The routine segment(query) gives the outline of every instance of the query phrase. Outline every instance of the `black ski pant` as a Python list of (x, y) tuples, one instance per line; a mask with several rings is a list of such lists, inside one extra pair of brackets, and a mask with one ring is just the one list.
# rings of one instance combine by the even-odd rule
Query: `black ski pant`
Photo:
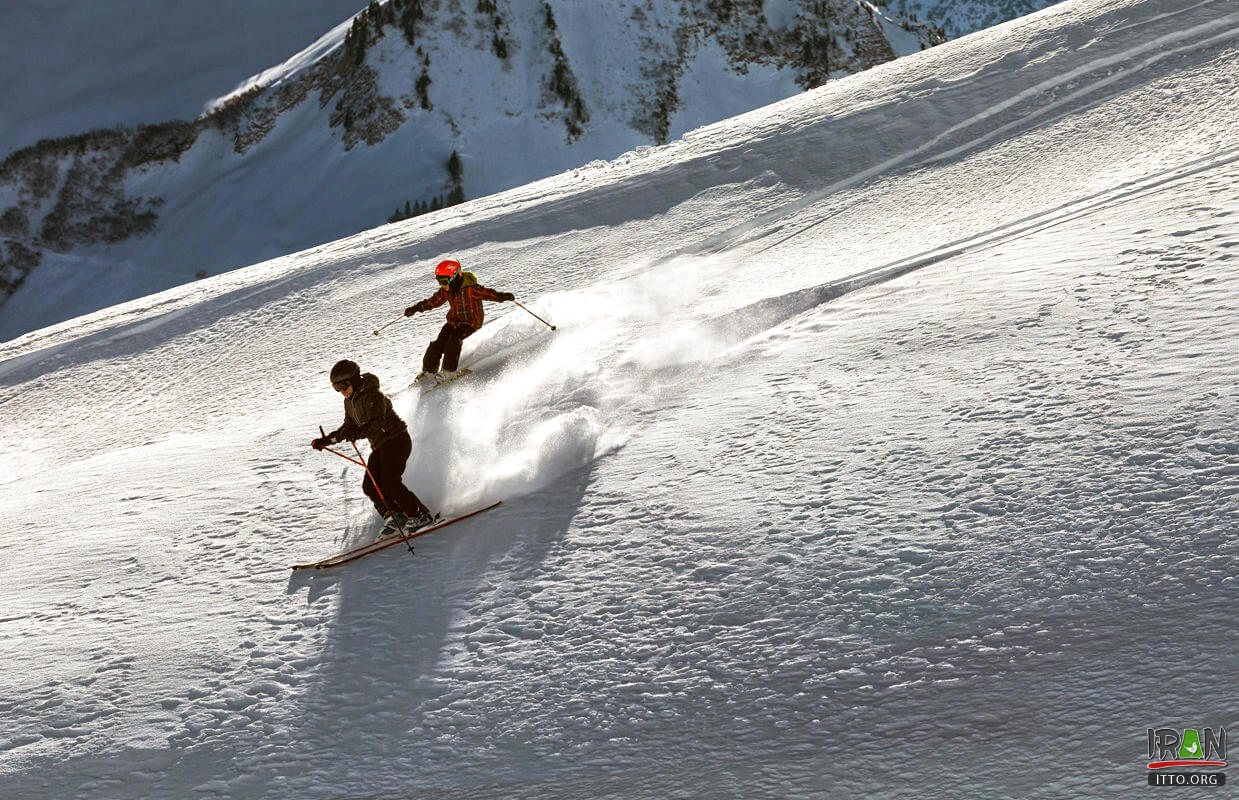
[(436, 374), (440, 369), (440, 360), (442, 360), (442, 370), (455, 371), (458, 366), (463, 340), (474, 333), (476, 329), (466, 324), (454, 325), (450, 323), (444, 325), (437, 338), (428, 345), (423, 360), (423, 371)]
[[(372, 451), (368, 463), (369, 471), (363, 482), (363, 490), (373, 503), (379, 514), (383, 516), (398, 512), (414, 517), (428, 509), (422, 502), (403, 482), (403, 473), (412, 448), (411, 438), (405, 430), (385, 441)], [(375, 481), (379, 484), (376, 490)]]

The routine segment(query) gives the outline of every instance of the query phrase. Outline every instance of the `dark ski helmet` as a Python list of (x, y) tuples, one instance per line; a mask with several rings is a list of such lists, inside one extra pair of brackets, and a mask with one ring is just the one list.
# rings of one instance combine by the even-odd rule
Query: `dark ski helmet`
[(445, 283), (455, 276), (461, 270), (461, 265), (459, 261), (449, 259), (441, 261), (435, 268), (435, 277), (441, 283)]
[(330, 378), (333, 388), (341, 390), (347, 386), (359, 381), (361, 374), (359, 365), (356, 362), (346, 359), (337, 362), (332, 368), (330, 374)]

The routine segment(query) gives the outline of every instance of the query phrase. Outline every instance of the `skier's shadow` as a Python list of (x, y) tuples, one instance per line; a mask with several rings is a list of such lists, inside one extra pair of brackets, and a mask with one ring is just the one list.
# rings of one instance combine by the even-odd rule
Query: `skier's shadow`
[(337, 589), (338, 609), (317, 676), (304, 698), (302, 730), (295, 734), (316, 758), (337, 761), (341, 770), (355, 769), (362, 761), (377, 764), (423, 742), (409, 730), (421, 724), (420, 707), (449, 689), (452, 666), (445, 649), (454, 628), (466, 624), (487, 600), (483, 586), (519, 583), (528, 578), (565, 536), (592, 475), (592, 465), (560, 477), (551, 487), (525, 497), (508, 500), (498, 508), (416, 540), (414, 556), (399, 546), (340, 568), (290, 579), (290, 592), (309, 586), (311, 597)]

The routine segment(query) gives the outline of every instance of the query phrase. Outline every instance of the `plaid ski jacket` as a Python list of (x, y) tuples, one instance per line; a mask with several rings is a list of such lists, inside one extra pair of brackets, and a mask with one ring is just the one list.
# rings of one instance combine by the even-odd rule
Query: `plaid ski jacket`
[(471, 273), (461, 273), (459, 285), (455, 279), (447, 286), (441, 287), (431, 296), (414, 304), (413, 308), (419, 312), (427, 311), (449, 303), (449, 309), (446, 320), (449, 325), (457, 326), (465, 325), (475, 330), (482, 326), (484, 319), (484, 312), (482, 301), (502, 301), (501, 293), (477, 283)]

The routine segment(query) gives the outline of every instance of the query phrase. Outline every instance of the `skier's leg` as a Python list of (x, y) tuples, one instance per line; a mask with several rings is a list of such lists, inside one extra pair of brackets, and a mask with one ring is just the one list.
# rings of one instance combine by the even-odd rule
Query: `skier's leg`
[(439, 333), (436, 339), (429, 343), (423, 358), (423, 372), (436, 373), (440, 368), (440, 361), (444, 353), (448, 341), (452, 335), (453, 326), (445, 324)]
[(382, 500), (369, 474), (375, 472), (375, 454), (372, 454), (369, 464), (370, 470), (365, 476), (362, 483), (362, 487), (363, 491), (373, 504), (376, 510), (380, 516), (386, 517), (389, 513)]
[[(463, 325), (452, 328), (451, 335), (444, 344), (443, 353), (443, 370), (448, 371), (455, 371), (458, 366), (463, 340), (475, 332), (474, 328)], [(445, 326), (444, 333), (448, 332)]]
[(384, 494), (387, 498), (392, 511), (400, 512), (414, 518), (429, 510), (422, 502), (403, 482), (403, 473), (412, 447), (411, 438), (407, 432), (398, 435), (387, 441), (371, 456), (371, 465), (375, 460), (375, 456), (379, 456), (381, 470), (375, 471), (375, 475)]
[[(381, 511), (385, 516), (396, 512), (400, 510), (389, 490), (389, 481), (386, 474), (390, 471), (390, 461), (389, 454), (385, 442), (383, 446), (372, 449), (368, 461), (369, 474), (377, 485), (375, 496), (379, 496), (379, 491), (385, 500), (386, 509)], [(377, 508), (382, 501), (376, 501)]]

